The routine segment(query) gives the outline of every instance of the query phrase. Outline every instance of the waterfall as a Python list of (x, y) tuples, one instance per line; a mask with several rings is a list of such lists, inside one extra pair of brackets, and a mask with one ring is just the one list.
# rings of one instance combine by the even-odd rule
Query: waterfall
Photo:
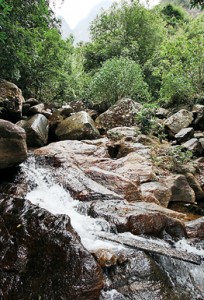
[[(97, 238), (97, 233), (100, 237), (100, 233), (111, 233), (111, 228), (108, 222), (102, 219), (94, 219), (86, 215), (85, 214), (85, 209), (79, 210), (79, 201), (72, 198), (69, 192), (56, 182), (54, 177), (48, 169), (36, 164), (34, 157), (30, 157), (26, 163), (22, 164), (22, 167), (25, 171), (29, 185), (29, 189), (27, 193), (26, 198), (34, 204), (39, 206), (49, 211), (53, 214), (65, 214), (70, 217), (72, 226), (77, 232), (81, 238), (81, 241), (85, 248), (91, 251), (98, 249), (111, 249), (118, 250), (125, 249), (125, 246), (109, 241), (104, 241)], [(153, 257), (168, 277), (172, 285), (180, 288), (179, 296), (183, 294), (185, 299), (190, 299), (195, 300), (200, 299), (204, 299), (204, 262), (200, 265), (196, 265), (160, 255), (155, 254)], [(181, 240), (174, 245), (176, 249), (196, 254), (204, 258), (204, 249), (198, 249), (191, 245), (185, 240)], [(159, 239), (149, 239), (148, 241), (146, 237), (136, 237), (129, 233), (122, 233), (121, 237), (131, 238), (133, 240), (143, 240), (166, 246), (167, 248), (170, 247), (167, 243)], [(99, 299), (123, 299), (123, 295), (113, 288), (107, 291), (102, 291), (101, 298)], [(136, 298), (127, 298), (130, 299), (138, 299)], [(79, 212), (83, 210), (83, 214)], [(118, 294), (120, 298), (116, 298)]]
[(35, 161), (34, 157), (30, 157), (27, 162), (22, 165), (25, 170), (27, 175), (27, 179), (29, 183), (29, 190), (26, 196), (26, 199), (31, 201), (32, 203), (41, 207), (56, 215), (59, 214), (65, 214), (69, 216), (71, 220), (72, 225), (81, 238), (82, 243), (89, 251), (100, 248), (107, 248), (105, 249), (114, 248), (123, 248), (119, 245), (97, 239), (97, 232), (105, 231), (110, 232), (110, 226), (108, 222), (103, 219), (94, 219), (86, 215), (80, 214), (78, 209), (79, 201), (72, 198), (69, 192), (62, 187), (62, 186), (55, 182), (53, 175), (44, 168), (40, 166), (36, 167)]

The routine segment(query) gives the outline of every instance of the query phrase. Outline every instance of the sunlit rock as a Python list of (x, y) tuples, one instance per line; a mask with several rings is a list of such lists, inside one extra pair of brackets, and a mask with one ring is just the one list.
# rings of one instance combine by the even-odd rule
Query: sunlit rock
[(95, 122), (96, 122), (96, 127), (100, 130), (104, 131), (103, 130), (107, 131), (107, 130), (115, 127), (128, 126), (132, 126), (136, 125), (136, 118), (137, 112), (141, 109), (142, 105), (138, 103), (131, 99), (125, 98), (120, 100), (119, 100), (112, 106), (106, 111), (97, 118)]
[(100, 135), (98, 131), (95, 126), (94, 122), (88, 114), (87, 112), (81, 111), (67, 118), (59, 123), (55, 131), (55, 134), (58, 140), (71, 140), (94, 139), (99, 137)]
[(188, 127), (192, 123), (193, 119), (193, 113), (187, 110), (183, 109), (182, 109), (165, 120), (164, 124), (169, 135), (174, 136), (182, 129)]
[(26, 137), (27, 145), (30, 147), (40, 147), (46, 145), (48, 140), (49, 124), (48, 120), (47, 119), (44, 115), (40, 114), (37, 114), (25, 120), (21, 120), (16, 124), (26, 130)]

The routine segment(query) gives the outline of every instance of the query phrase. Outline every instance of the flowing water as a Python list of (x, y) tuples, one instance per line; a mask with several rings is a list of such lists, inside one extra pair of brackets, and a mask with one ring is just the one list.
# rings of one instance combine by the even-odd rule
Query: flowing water
[[(38, 205), (54, 214), (66, 214), (70, 217), (73, 228), (77, 231), (81, 238), (82, 243), (84, 247), (91, 251), (95, 249), (124, 249), (124, 246), (114, 243), (108, 241), (104, 241), (97, 238), (97, 233), (106, 232), (110, 232), (111, 229), (109, 224), (104, 220), (91, 218), (83, 214), (79, 213), (78, 209), (79, 201), (73, 199), (67, 191), (55, 181), (51, 172), (49, 172), (47, 168), (37, 165), (34, 158), (30, 157), (22, 166), (27, 176), (27, 180), (29, 184), (29, 190), (26, 196), (26, 199), (30, 200), (33, 204)], [(183, 297), (177, 299), (192, 299), (199, 300), (204, 299), (204, 263), (198, 266), (160, 255), (155, 255), (154, 258), (167, 275), (173, 286), (175, 285), (180, 286), (181, 290), (180, 295), (183, 293)], [(204, 250), (202, 247), (198, 248), (189, 244), (186, 240), (181, 240), (174, 245), (178, 250), (180, 250), (194, 253), (204, 258)], [(136, 298), (126, 298), (113, 288), (108, 291), (103, 291), (100, 299), (138, 299)], [(156, 243), (165, 244), (168, 248), (168, 244), (161, 240), (152, 240)], [(136, 238), (129, 233), (124, 234), (132, 239)]]

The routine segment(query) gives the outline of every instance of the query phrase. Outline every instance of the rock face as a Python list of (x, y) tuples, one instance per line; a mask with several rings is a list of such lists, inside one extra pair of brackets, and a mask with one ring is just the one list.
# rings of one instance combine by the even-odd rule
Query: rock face
[(67, 118), (58, 124), (56, 129), (55, 132), (56, 135), (58, 140), (73, 140), (78, 139), (76, 140), (89, 139), (94, 139), (99, 137), (100, 135), (98, 131), (95, 127), (94, 121), (91, 118), (86, 112), (82, 111), (81, 111)]
[(191, 221), (187, 223), (186, 222), (186, 226), (188, 237), (193, 238), (199, 238), (203, 239), (204, 237), (204, 217), (200, 217), (202, 218), (199, 218), (195, 220)]
[[(51, 165), (60, 166), (55, 169), (55, 176), (60, 178), (60, 183), (67, 187), (70, 190), (73, 197), (82, 200), (107, 199), (122, 199), (124, 198), (129, 201), (136, 201), (141, 200), (140, 182), (144, 182), (151, 181), (155, 176), (152, 163), (150, 161), (148, 152), (146, 148), (143, 149), (138, 143), (132, 145), (132, 150), (129, 149), (130, 153), (127, 153), (123, 156), (113, 160), (111, 157), (107, 138), (93, 141), (63, 141), (50, 144), (47, 146), (36, 150), (35, 153), (36, 157), (42, 158), (46, 156), (45, 164), (49, 167)], [(67, 171), (66, 176), (62, 178), (60, 168), (65, 168)], [(131, 152), (136, 148), (138, 152)]]
[(171, 190), (172, 196), (171, 194), (170, 202), (180, 202), (182, 201), (191, 203), (195, 202), (195, 194), (193, 190), (190, 186), (185, 176), (183, 175), (173, 175), (171, 176), (170, 176), (165, 179), (166, 184)]
[(139, 202), (133, 203), (128, 203), (121, 201), (95, 201), (88, 205), (88, 214), (94, 218), (98, 217), (103, 218), (111, 224), (116, 227), (118, 232), (130, 232), (136, 235), (144, 234), (148, 234), (156, 236), (162, 236), (164, 231), (174, 238), (181, 238), (186, 236), (186, 232), (184, 224), (178, 220), (172, 217), (178, 217), (182, 214), (175, 213), (170, 210), (163, 208), (156, 204), (152, 203)]
[(164, 184), (160, 184), (162, 183), (154, 181), (152, 182), (145, 183), (141, 185), (142, 195), (147, 196), (153, 194), (156, 199), (157, 201), (158, 199), (158, 204), (159, 204), (165, 207), (168, 207), (169, 202), (171, 198), (172, 193), (170, 189)]
[(103, 284), (102, 270), (88, 251), (84, 249), (80, 242), (80, 238), (71, 226), (69, 217), (65, 215), (54, 216), (47, 211), (33, 205), (29, 202), (22, 199), (3, 199), (0, 197), (0, 226), (1, 230), (0, 251), (0, 294), (2, 299), (26, 299), (30, 300), (35, 299), (53, 299), (98, 300), (100, 291)]
[(193, 120), (193, 116), (192, 112), (188, 111), (189, 110), (182, 109), (165, 120), (164, 124), (168, 133), (173, 136), (178, 133), (181, 129), (188, 127), (192, 122)]
[(18, 165), (19, 164), (24, 161), (27, 157), (26, 132), (22, 128), (8, 121), (2, 120), (0, 120), (0, 169), (2, 169)]
[(24, 128), (26, 132), (26, 136), (27, 144), (29, 147), (40, 147), (46, 145), (48, 140), (49, 124), (48, 120), (47, 119), (44, 115), (40, 114), (37, 114), (32, 117), (31, 117), (26, 120), (22, 120), (17, 123), (20, 127)]
[(106, 111), (98, 117), (95, 121), (96, 123), (96, 127), (100, 130), (107, 130), (115, 127), (126, 126), (132, 126), (136, 125), (136, 122), (135, 117), (138, 111), (141, 109), (142, 105), (130, 99), (125, 98), (118, 101)]
[(22, 105), (24, 101), (21, 90), (14, 84), (10, 82), (0, 79), (0, 118), (1, 118), (15, 122), (22, 118)]

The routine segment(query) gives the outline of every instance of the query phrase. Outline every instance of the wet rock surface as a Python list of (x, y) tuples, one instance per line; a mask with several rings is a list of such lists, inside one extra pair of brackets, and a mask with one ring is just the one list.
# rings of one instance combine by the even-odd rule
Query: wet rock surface
[(1, 299), (40, 299), (74, 299), (95, 300), (99, 299), (99, 294), (103, 284), (101, 269), (92, 256), (81, 244), (79, 236), (73, 229), (70, 223), (70, 218), (66, 215), (61, 215), (55, 216), (43, 209), (33, 205), (28, 201), (21, 199), (13, 199), (0, 196), (0, 226), (1, 232), (0, 249), (0, 293)]
[(130, 232), (136, 235), (146, 234), (147, 235), (159, 236), (163, 236), (164, 232), (168, 233), (172, 238), (179, 238), (186, 237), (186, 232), (185, 227), (183, 223), (176, 219), (176, 217), (180, 217), (183, 215), (164, 208), (156, 204), (152, 203), (138, 202), (132, 203), (128, 203), (124, 201), (95, 201), (87, 205), (87, 211), (89, 216), (96, 218), (103, 218), (111, 224), (114, 230), (116, 227), (117, 232)]

